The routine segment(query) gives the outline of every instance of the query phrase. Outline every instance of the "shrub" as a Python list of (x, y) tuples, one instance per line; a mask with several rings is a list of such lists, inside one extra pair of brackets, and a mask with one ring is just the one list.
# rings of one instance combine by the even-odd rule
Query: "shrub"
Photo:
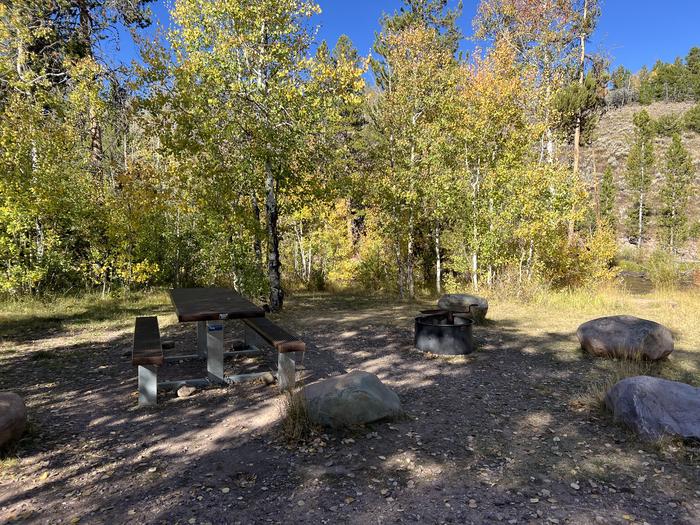
[(649, 277), (656, 288), (661, 289), (671, 289), (675, 288), (680, 284), (682, 277), (681, 269), (672, 255), (660, 250), (656, 250), (651, 255), (646, 263), (647, 270)]
[(670, 137), (681, 132), (684, 126), (684, 119), (683, 115), (677, 114), (672, 114), (659, 117), (658, 119), (654, 121), (653, 126), (654, 131), (657, 135)]
[(314, 425), (309, 415), (307, 402), (302, 389), (295, 392), (286, 392), (284, 396), (280, 410), (282, 421), (282, 425), (281, 429), (284, 439), (291, 444), (297, 443), (303, 441), (309, 437), (314, 429)]
[(700, 134), (700, 104), (698, 104), (686, 112), (684, 119), (685, 128), (690, 131), (693, 131)]

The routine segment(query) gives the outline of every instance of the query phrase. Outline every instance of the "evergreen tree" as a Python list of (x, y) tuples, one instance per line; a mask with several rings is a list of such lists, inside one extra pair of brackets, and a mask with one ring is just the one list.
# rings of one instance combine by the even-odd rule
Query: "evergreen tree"
[(655, 160), (653, 142), (654, 133), (652, 120), (646, 110), (634, 114), (633, 120), (634, 126), (634, 136), (630, 152), (628, 157), (626, 177), (628, 189), (632, 195), (633, 201), (629, 217), (629, 226), (630, 236), (636, 238), (637, 246), (641, 250), (646, 229), (646, 221), (649, 213), (648, 204), (648, 195), (651, 185)]
[(684, 117), (684, 124), (685, 128), (696, 133), (700, 133), (700, 104), (696, 104), (694, 107), (687, 111)]
[(616, 227), (616, 205), (617, 189), (614, 180), (612, 167), (608, 166), (604, 171), (599, 192), (599, 214), (601, 222), (607, 225), (613, 229)]
[(690, 155), (683, 145), (680, 137), (677, 133), (673, 138), (665, 157), (664, 176), (665, 181), (661, 193), (661, 212), (659, 222), (664, 242), (673, 254), (687, 238), (687, 230), (688, 220), (687, 209), (694, 176), (696, 172)]
[(650, 105), (655, 99), (654, 89), (650, 78), (650, 74), (646, 66), (643, 66), (637, 75), (639, 95), (639, 102), (643, 105)]
[(393, 34), (410, 29), (421, 28), (431, 28), (437, 32), (440, 47), (446, 49), (455, 57), (458, 50), (460, 42), (463, 36), (457, 24), (457, 20), (461, 14), (462, 10), (461, 0), (454, 9), (448, 9), (448, 0), (404, 0), (404, 5), (392, 15), (384, 15), (381, 20), (382, 31), (376, 37), (373, 49), (377, 57), (371, 59), (371, 67), (377, 85), (382, 89), (388, 88), (390, 74), (386, 60), (390, 45), (387, 39)]
[(589, 142), (597, 124), (599, 115), (604, 105), (601, 86), (593, 72), (588, 72), (583, 84), (573, 83), (558, 92), (554, 100), (554, 106), (557, 128), (567, 142), (575, 145), (576, 138), (578, 137), (579, 145), (583, 145)]
[(630, 87), (630, 83), (632, 74), (628, 69), (621, 65), (612, 73), (611, 77), (612, 85), (614, 89), (625, 89)]

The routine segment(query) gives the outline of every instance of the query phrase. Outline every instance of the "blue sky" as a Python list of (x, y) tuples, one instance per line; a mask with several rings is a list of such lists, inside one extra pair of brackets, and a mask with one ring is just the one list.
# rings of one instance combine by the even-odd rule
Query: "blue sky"
[[(691, 46), (700, 46), (700, 0), (666, 0), (662, 2), (650, 0), (602, 0), (602, 13), (593, 42), (593, 50), (605, 52), (611, 59), (614, 67), (621, 64), (635, 72), (644, 65), (651, 66), (656, 60), (671, 61), (678, 56), (684, 57)], [(402, 5), (402, 0), (318, 0), (323, 11), (316, 21), (320, 26), (319, 39), (327, 39), (332, 46), (341, 34), (347, 34), (362, 54), (369, 52), (383, 12), (391, 13)], [(138, 54), (128, 35), (121, 31), (119, 48), (114, 50), (114, 60), (128, 62)], [(478, 0), (464, 0), (464, 10), (460, 25), (465, 35), (469, 36), (472, 32), (471, 22), (477, 9)], [(151, 7), (155, 19), (167, 26), (169, 22), (166, 0), (156, 0)], [(473, 46), (472, 42), (465, 42), (463, 48), (467, 50)]]

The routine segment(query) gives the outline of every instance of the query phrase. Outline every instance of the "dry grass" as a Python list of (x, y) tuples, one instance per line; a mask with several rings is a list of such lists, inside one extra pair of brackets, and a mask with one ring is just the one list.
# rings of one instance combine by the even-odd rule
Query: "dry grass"
[(308, 406), (304, 393), (303, 388), (293, 392), (286, 392), (283, 397), (280, 408), (281, 418), (281, 430), (283, 438), (290, 444), (296, 444), (306, 440), (313, 433), (315, 426), (309, 415)]
[(541, 293), (528, 302), (493, 299), (490, 316), (497, 322), (513, 326), (518, 337), (547, 340), (551, 334), (560, 336), (550, 344), (560, 360), (588, 359), (581, 351), (575, 333), (579, 324), (597, 317), (626, 314), (656, 321), (668, 327), (674, 335), (675, 350), (668, 360), (657, 362), (618, 359), (610, 360), (599, 359), (591, 360), (590, 369), (587, 375), (588, 387), (571, 401), (573, 408), (595, 410), (603, 409), (605, 395), (614, 384), (625, 378), (640, 375), (650, 375), (700, 386), (700, 324), (697, 320), (700, 309), (700, 293), (696, 290), (664, 290), (645, 295), (633, 295), (613, 286), (597, 289)]
[(586, 390), (581, 394), (575, 397), (571, 406), (585, 408), (591, 410), (605, 410), (605, 398), (610, 389), (620, 381), (626, 378), (643, 375), (658, 375), (658, 371), (659, 367), (649, 362), (638, 359), (617, 359), (610, 362), (610, 370), (591, 382)]

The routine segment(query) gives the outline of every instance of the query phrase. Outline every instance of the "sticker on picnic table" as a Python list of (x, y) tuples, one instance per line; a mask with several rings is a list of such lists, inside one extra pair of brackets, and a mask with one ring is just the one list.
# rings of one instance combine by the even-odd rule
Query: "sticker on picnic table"
[(223, 328), (223, 324), (211, 324), (207, 327), (209, 332), (211, 332), (222, 331), (224, 327)]
[(219, 314), (219, 318), (220, 320), (224, 320), (228, 319), (229, 315), (230, 314)]

